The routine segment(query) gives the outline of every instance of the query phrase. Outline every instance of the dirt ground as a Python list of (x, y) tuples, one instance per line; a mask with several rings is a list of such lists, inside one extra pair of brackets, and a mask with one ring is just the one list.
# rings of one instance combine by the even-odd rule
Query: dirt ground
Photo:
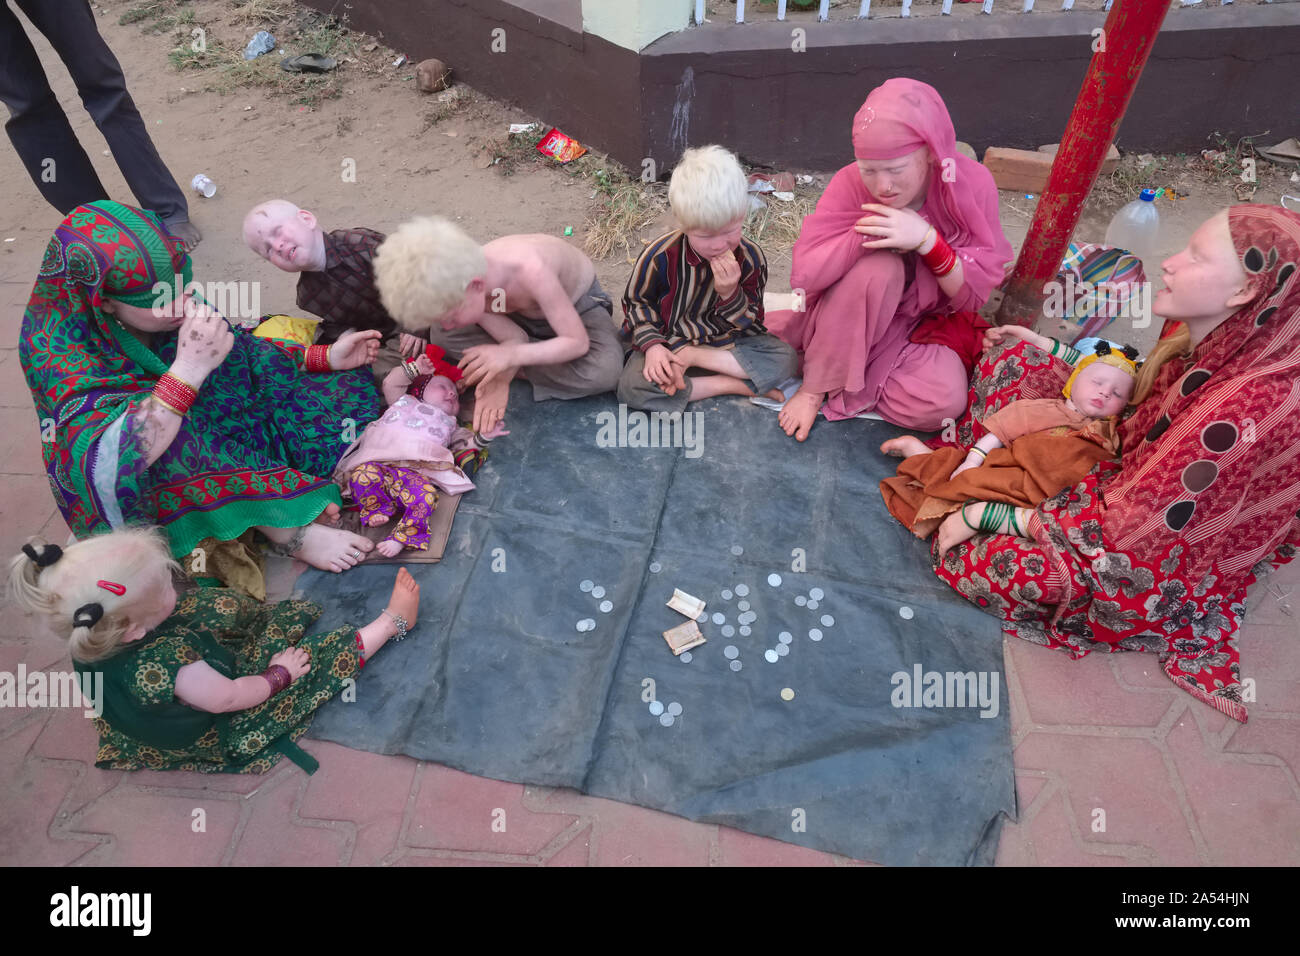
[[(366, 225), (387, 232), (415, 212), (450, 215), (481, 240), (506, 232), (545, 232), (559, 235), (572, 226), (574, 243), (582, 244), (597, 194), (591, 180), (531, 159), (510, 163), (510, 176), (499, 165), (481, 169), (483, 143), (502, 138), (511, 123), (547, 120), (473, 94), (466, 109), (444, 110), (436, 96), (417, 91), (411, 66), (394, 67), (389, 49), (355, 34), (336, 78), (338, 98), (296, 95), (282, 86), (238, 86), (218, 67), (178, 70), (192, 27), (203, 26), (211, 43), (238, 50), (262, 25), (256, 19), (237, 21), (233, 0), (198, 0), (180, 5), (184, 20), (154, 33), (147, 18), (123, 25), (118, 21), (161, 0), (106, 0), (95, 5), (101, 30), (122, 63), (131, 92), (165, 161), (184, 187), (200, 171), (214, 179), (219, 189), (211, 200), (189, 193), (192, 219), (206, 234), (195, 255), (195, 277), (202, 281), (260, 281), (263, 311), (292, 311), (294, 279), (252, 255), (239, 241), (242, 216), (253, 204), (270, 197), (286, 197), (316, 212), (326, 228)], [(9, 188), (0, 219), (0, 283), (7, 313), (0, 348), (14, 349), (22, 312), (46, 241), (59, 216), (40, 197), (7, 145), (0, 149), (0, 177)], [(1199, 158), (1155, 157), (1149, 167), (1152, 185), (1175, 185), (1190, 198), (1162, 203), (1162, 255), (1178, 250), (1199, 221), (1234, 199), (1231, 176), (1213, 174)], [(113, 197), (133, 202), (101, 136), (83, 110), (65, 70), (42, 38), (30, 29), (55, 90)], [(1098, 188), (1075, 237), (1098, 242), (1122, 194), (1114, 187)], [(1030, 222), (1036, 198), (1002, 192), (1002, 224), (1017, 249)], [(626, 281), (630, 260), (619, 254), (596, 263), (603, 286), (617, 294)], [(768, 245), (771, 292), (788, 291), (789, 247)], [(1287, 180), (1261, 161), (1261, 184), (1254, 201), (1277, 202)], [(651, 237), (668, 224), (662, 217), (640, 231)], [(833, 171), (796, 169), (817, 175), (816, 193)], [(292, 8), (292, 3), (262, 0), (262, 6)], [(350, 160), (355, 162), (355, 182), (344, 176)], [(1134, 334), (1140, 347), (1156, 331)]]

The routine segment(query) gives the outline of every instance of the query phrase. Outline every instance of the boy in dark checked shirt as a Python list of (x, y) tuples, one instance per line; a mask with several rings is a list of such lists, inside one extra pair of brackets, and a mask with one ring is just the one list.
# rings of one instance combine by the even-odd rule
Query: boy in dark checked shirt
[(379, 330), (383, 336), (380, 352), (371, 369), (378, 382), (401, 362), (420, 353), (428, 341), (399, 329), (380, 301), (373, 274), (373, 256), (386, 235), (367, 228), (342, 229), (324, 233), (313, 214), (283, 199), (260, 203), (244, 218), (243, 235), (248, 247), (283, 271), (299, 273), (297, 306), (321, 318), (316, 344), (330, 344), (349, 330)]

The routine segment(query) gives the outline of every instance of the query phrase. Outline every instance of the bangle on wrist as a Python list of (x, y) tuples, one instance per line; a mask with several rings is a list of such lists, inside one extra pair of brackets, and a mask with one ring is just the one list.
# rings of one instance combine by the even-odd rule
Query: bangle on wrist
[(978, 453), (982, 459), (987, 459), (987, 453), (980, 448), (977, 445), (972, 447), (970, 450), (971, 453)]
[(270, 696), (274, 696), (289, 686), (294, 681), (288, 670), (283, 665), (273, 664), (261, 675), (269, 683), (271, 690)]
[(943, 278), (949, 274), (955, 269), (957, 262), (956, 254), (949, 244), (935, 231), (935, 244), (929, 252), (920, 255), (922, 259), (936, 278)]
[(179, 415), (184, 416), (197, 399), (198, 395), (196, 388), (171, 373), (167, 372), (160, 377), (153, 388), (153, 397), (162, 405)]
[(932, 233), (937, 237), (937, 232), (933, 226), (930, 226), (927, 230), (921, 241), (909, 251), (914, 251), (919, 252), (920, 248), (926, 244), (929, 240)]
[(332, 346), (322, 345), (314, 345), (307, 348), (304, 363), (304, 370), (309, 373), (319, 373), (332, 371), (329, 356), (329, 352)]

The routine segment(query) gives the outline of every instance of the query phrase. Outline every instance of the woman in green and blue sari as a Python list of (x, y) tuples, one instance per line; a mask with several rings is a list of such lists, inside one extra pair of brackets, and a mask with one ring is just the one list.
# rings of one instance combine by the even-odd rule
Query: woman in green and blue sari
[(373, 545), (365, 538), (325, 524), (337, 516), (342, 499), (328, 476), (357, 431), (379, 416), (379, 398), (367, 368), (378, 349), (377, 332), (352, 333), (330, 346), (303, 347), (257, 336), (231, 325), (186, 290), (193, 276), (189, 258), (154, 214), (106, 200), (77, 208), (60, 224), (48, 246), (22, 324), (19, 353), (40, 421), (44, 461), (54, 496), (71, 530), (79, 538), (128, 526), (157, 525), (166, 533), (173, 556), (186, 557), (203, 539), (231, 540), (256, 527), (280, 549), (324, 570), (343, 571), (361, 561)]

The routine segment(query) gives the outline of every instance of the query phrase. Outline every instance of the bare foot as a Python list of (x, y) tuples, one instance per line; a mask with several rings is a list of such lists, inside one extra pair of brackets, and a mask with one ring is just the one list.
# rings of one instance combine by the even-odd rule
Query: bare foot
[(407, 570), (403, 568), (398, 571), (391, 597), (386, 610), (404, 619), (409, 630), (414, 628), (417, 622), (420, 592), (419, 586)]
[(386, 523), (390, 520), (390, 516), (380, 513), (373, 514), (367, 519), (366, 524), (371, 527), (377, 527)]
[(399, 542), (392, 539), (386, 539), (376, 544), (375, 551), (387, 558), (393, 558), (403, 550), (403, 545)]
[(166, 224), (168, 231), (175, 237), (181, 240), (186, 253), (192, 252), (202, 240), (202, 232), (189, 221), (173, 221)]
[(937, 533), (938, 537), (939, 557), (941, 561), (948, 551), (960, 544), (971, 539), (977, 532), (966, 524), (961, 508), (948, 516), (940, 525)]
[(315, 520), (316, 523), (328, 526), (334, 526), (338, 524), (341, 512), (339, 506), (333, 503), (329, 503), (326, 508)]
[(306, 527), (302, 545), (293, 555), (318, 569), (339, 573), (359, 564), (374, 547), (374, 543), (361, 535), (313, 523)]
[(802, 386), (787, 402), (779, 414), (779, 423), (786, 434), (794, 437), (801, 442), (805, 441), (825, 399), (825, 393), (811, 392)]
[(880, 447), (881, 452), (889, 456), (904, 458), (927, 453), (931, 450), (919, 439), (914, 436), (901, 436), (884, 442)]
[(779, 388), (774, 388), (765, 393), (763, 397), (779, 402), (785, 402), (785, 397), (784, 392)]

